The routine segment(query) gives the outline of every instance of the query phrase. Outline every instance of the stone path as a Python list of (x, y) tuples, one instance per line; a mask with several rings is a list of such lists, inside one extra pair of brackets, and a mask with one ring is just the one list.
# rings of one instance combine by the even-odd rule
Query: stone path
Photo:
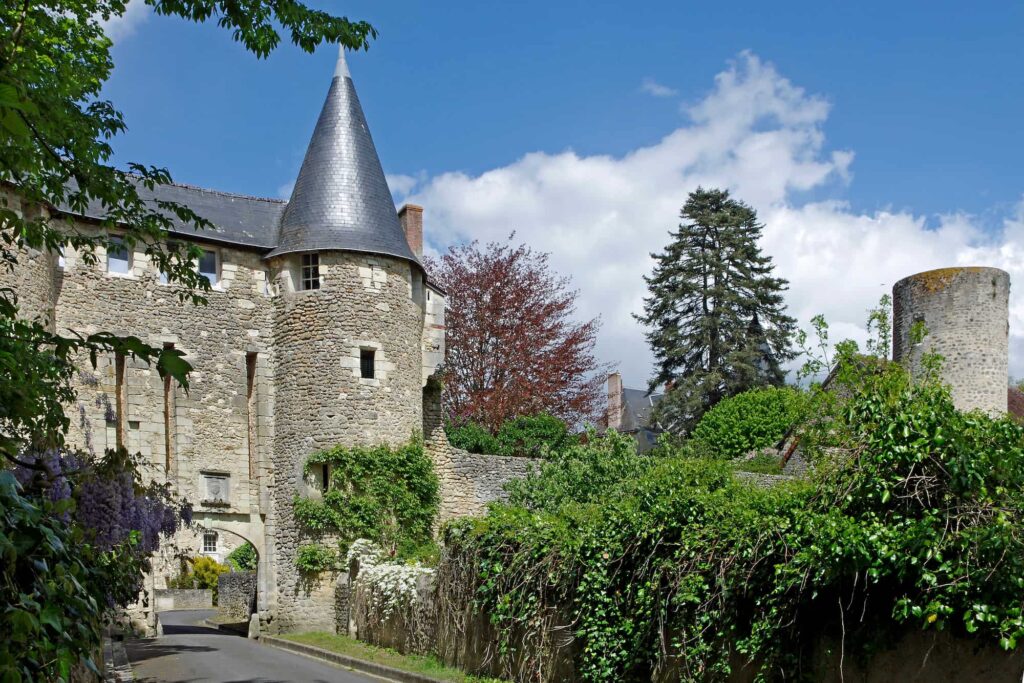
[(368, 683), (381, 680), (332, 666), (298, 655), (261, 645), (255, 641), (222, 632), (204, 625), (203, 621), (216, 613), (212, 610), (162, 612), (160, 616), (164, 634), (160, 638), (128, 641), (125, 646), (137, 680), (149, 683), (267, 683), (289, 682), (332, 683)]

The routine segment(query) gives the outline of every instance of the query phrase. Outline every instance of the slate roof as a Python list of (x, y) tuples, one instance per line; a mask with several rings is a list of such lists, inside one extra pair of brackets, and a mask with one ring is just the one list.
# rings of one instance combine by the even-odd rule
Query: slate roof
[(623, 411), (620, 432), (632, 432), (640, 429), (652, 427), (650, 419), (653, 408), (662, 397), (661, 393), (648, 395), (645, 390), (623, 388), (622, 395)]
[[(139, 185), (137, 191), (141, 199), (148, 202), (157, 199), (176, 202), (189, 207), (198, 215), (210, 221), (216, 227), (199, 230), (189, 223), (182, 222), (175, 216), (168, 214), (173, 223), (172, 232), (181, 235), (264, 249), (272, 249), (276, 244), (280, 221), (286, 205), (282, 200), (255, 197), (212, 190), (181, 184), (156, 185), (152, 191)], [(86, 211), (81, 216), (102, 221), (107, 213), (99, 202), (95, 201), (90, 203)]]
[[(158, 185), (152, 191), (140, 186), (138, 190), (141, 199), (173, 201), (187, 206), (214, 225), (214, 229), (198, 230), (172, 216), (174, 234), (268, 250), (267, 257), (296, 252), (334, 250), (363, 252), (397, 257), (420, 264), (407, 242), (348, 69), (341, 50), (333, 79), (289, 201), (254, 197), (177, 184)], [(99, 202), (93, 202), (81, 216), (102, 221), (107, 214)]]
[(408, 244), (398, 219), (390, 192), (341, 49), (337, 68), (288, 204), (282, 217), (277, 245), (270, 256), (293, 252), (336, 249), (377, 253), (418, 262)]

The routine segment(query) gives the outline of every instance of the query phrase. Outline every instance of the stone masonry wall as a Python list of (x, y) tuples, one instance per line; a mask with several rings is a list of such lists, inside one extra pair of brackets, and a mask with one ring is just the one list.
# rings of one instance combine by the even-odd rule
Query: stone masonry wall
[[(298, 255), (282, 257), (274, 264), (279, 273), (274, 328), (278, 354), (274, 464), (276, 475), (271, 523), (277, 535), (275, 552), (279, 602), (277, 622), (270, 630), (333, 630), (333, 590), (307, 584), (294, 565), (296, 548), (316, 539), (295, 526), (291, 503), (296, 495), (305, 495), (312, 482), (307, 482), (302, 469), (310, 453), (337, 445), (399, 444), (407, 442), (422, 426), (422, 298), (414, 297), (412, 265), (402, 260), (347, 253), (320, 253), (320, 290), (295, 291), (300, 275)], [(374, 349), (376, 378), (366, 380), (360, 376), (360, 349)]]
[[(944, 357), (942, 380), (951, 385), (954, 404), (961, 410), (979, 409), (994, 414), (1005, 414), (1007, 407), (1009, 274), (994, 268), (965, 267), (942, 269), (912, 275), (897, 282), (893, 289), (893, 312), (894, 360), (908, 360), (912, 371), (919, 371), (922, 355), (930, 351)], [(923, 323), (928, 332), (921, 344), (914, 345), (910, 336), (916, 322)]]
[(507, 496), (503, 488), (508, 481), (524, 477), (538, 462), (531, 458), (473, 454), (450, 445), (445, 434), (441, 402), (440, 387), (432, 380), (423, 391), (423, 431), (426, 451), (433, 460), (440, 483), (440, 502), (439, 523), (460, 516), (484, 514), (488, 502), (504, 500)]
[[(89, 265), (69, 247), (60, 266), (56, 254), (29, 254), (12, 274), (0, 274), (0, 285), (13, 286), (22, 298), (33, 302), (26, 315), (49, 307), (58, 334), (106, 332), (135, 336), (156, 347), (173, 343), (193, 366), (188, 393), (173, 381), (166, 385), (155, 370), (134, 359), (125, 357), (119, 407), (116, 358), (100, 356), (94, 369), (86, 356), (79, 359), (75, 385), (80, 400), (70, 408), (69, 444), (96, 453), (117, 446), (119, 433), (126, 448), (142, 455), (141, 473), (145, 480), (170, 481), (179, 496), (193, 503), (196, 519), (209, 528), (231, 531), (234, 536), (221, 535), (223, 550), (245, 539), (255, 543), (262, 559), (266, 556), (260, 500), (271, 485), (268, 453), (273, 436), (273, 386), (272, 301), (267, 285), (267, 269), (259, 253), (209, 244), (204, 247), (217, 251), (220, 266), (219, 280), (202, 307), (178, 300), (178, 286), (163, 284), (157, 270), (140, 248), (133, 252), (128, 274), (110, 274), (104, 249), (97, 250), (97, 264)], [(145, 580), (146, 591), (164, 588), (168, 577), (178, 573), (173, 558), (156, 557), (153, 574)], [(208, 501), (204, 477), (207, 473), (226, 476), (227, 502)], [(202, 534), (186, 529), (174, 540), (187, 554), (202, 555)], [(132, 616), (152, 623), (152, 609), (139, 607)], [(96, 226), (82, 221), (74, 226), (80, 232), (96, 234)], [(251, 393), (248, 366), (255, 361)], [(44, 285), (51, 268), (53, 286)]]
[(256, 572), (231, 572), (222, 574), (218, 578), (218, 611), (220, 616), (234, 619), (239, 622), (248, 621), (255, 600), (257, 585)]

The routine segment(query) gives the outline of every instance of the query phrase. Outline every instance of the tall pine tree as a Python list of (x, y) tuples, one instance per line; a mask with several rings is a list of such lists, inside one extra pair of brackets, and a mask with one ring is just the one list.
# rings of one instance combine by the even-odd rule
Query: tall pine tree
[(681, 212), (681, 224), (663, 253), (651, 255), (657, 261), (652, 275), (645, 278), (650, 294), (644, 301), (644, 315), (635, 317), (651, 329), (646, 335), (656, 358), (657, 373), (650, 383), (651, 390), (664, 384), (668, 391), (654, 414), (659, 424), (673, 433), (687, 433), (706, 411), (722, 399), (758, 386), (783, 384), (785, 375), (780, 365), (795, 356), (791, 345), (796, 321), (786, 314), (782, 295), (789, 283), (772, 275), (772, 259), (762, 254), (758, 245), (763, 226), (752, 208), (730, 197), (728, 191), (699, 188), (690, 194)]

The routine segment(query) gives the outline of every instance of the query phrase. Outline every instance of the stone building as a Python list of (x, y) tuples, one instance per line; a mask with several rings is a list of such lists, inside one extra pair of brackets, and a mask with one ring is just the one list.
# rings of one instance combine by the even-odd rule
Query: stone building
[(659, 434), (663, 431), (652, 419), (653, 409), (662, 398), (662, 394), (652, 393), (645, 390), (625, 388), (619, 371), (608, 374), (607, 383), (607, 402), (605, 414), (600, 421), (599, 428), (604, 429), (614, 429), (620, 433), (632, 435), (636, 439), (638, 452), (646, 452), (656, 445)]
[[(182, 350), (194, 369), (187, 392), (146, 365), (124, 357), (101, 358), (95, 371), (82, 371), (76, 380), (80, 403), (72, 408), (71, 444), (96, 451), (122, 445), (143, 456), (144, 478), (171, 482), (179, 495), (193, 502), (197, 527), (177, 540), (186, 552), (224, 559), (231, 549), (249, 540), (259, 552), (258, 610), (263, 627), (273, 631), (332, 628), (333, 583), (311, 582), (300, 576), (293, 560), (302, 535), (293, 518), (293, 497), (320, 491), (322, 473), (308, 478), (303, 465), (313, 451), (334, 445), (401, 444), (423, 429), (424, 386), (444, 355), (444, 293), (428, 281), (421, 262), (423, 242), (422, 208), (408, 205), (397, 212), (342, 53), (289, 201), (285, 202), (174, 184), (140, 191), (146, 200), (172, 200), (188, 206), (216, 227), (201, 231), (178, 223), (170, 238), (197, 244), (205, 251), (196, 267), (212, 284), (205, 307), (179, 302), (177, 285), (169, 285), (141, 250), (101, 249), (93, 266), (73, 252), (24, 254), (15, 273), (0, 276), (18, 292), (23, 315), (43, 318), (60, 333), (107, 331)], [(71, 218), (76, 230), (97, 233), (105, 212), (99, 205)], [(174, 562), (157, 563), (148, 587), (161, 588), (176, 568)]]

